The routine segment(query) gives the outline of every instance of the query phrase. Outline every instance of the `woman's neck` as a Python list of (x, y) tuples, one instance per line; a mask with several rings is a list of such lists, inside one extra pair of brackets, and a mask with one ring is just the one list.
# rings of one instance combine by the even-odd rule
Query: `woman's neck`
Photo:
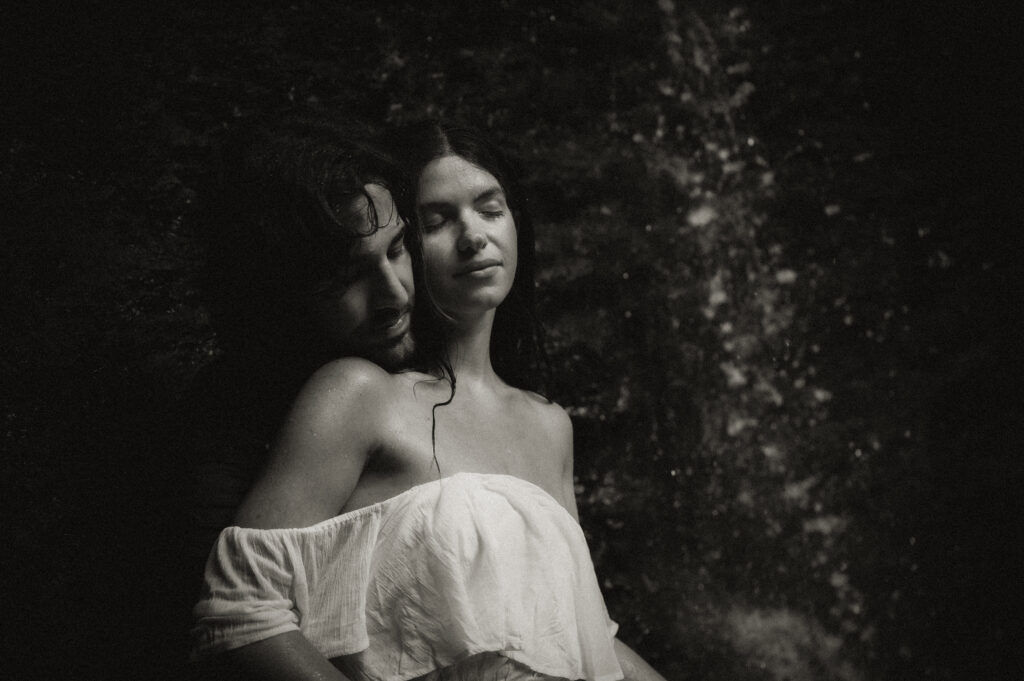
[(487, 382), (500, 380), (495, 373), (491, 362), (490, 349), (491, 334), (494, 320), (494, 311), (490, 310), (482, 317), (471, 322), (457, 322), (452, 328), (449, 345), (449, 355), (457, 381), (478, 382)]

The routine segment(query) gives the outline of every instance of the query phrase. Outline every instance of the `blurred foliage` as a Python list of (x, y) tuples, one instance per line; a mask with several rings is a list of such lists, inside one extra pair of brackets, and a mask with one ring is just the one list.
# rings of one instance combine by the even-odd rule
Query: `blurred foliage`
[[(378, 121), (398, 122), (426, 114), (463, 117), (487, 128), (522, 157), (538, 226), (539, 292), (556, 374), (550, 395), (574, 416), (581, 517), (619, 634), (672, 679), (833, 679), (998, 677), (1014, 663), (1009, 638), (1022, 610), (1004, 592), (1020, 562), (1018, 519), (1005, 511), (1023, 478), (1011, 425), (1022, 422), (1018, 355), (1007, 330), (1018, 315), (1012, 278), (1021, 214), (1006, 210), (1017, 184), (998, 150), (980, 156), (984, 131), (1005, 122), (994, 97), (975, 82), (975, 100), (958, 100), (959, 89), (989, 63), (948, 56), (993, 28), (963, 19), (953, 5), (868, 14), (854, 1), (675, 4), (672, 0), (415, 4), (306, 2), (154, 6), (131, 11), (39, 10), (9, 49), (13, 82), (26, 96), (3, 105), (11, 124), (2, 159), (3, 368), (5, 509), (27, 602), (40, 621), (11, 639), (23, 662), (73, 678), (178, 677), (193, 585), (184, 519), (193, 511), (169, 407), (220, 350), (202, 301), (195, 225), (219, 142), (239, 121), (260, 113), (323, 105)], [(77, 658), (75, 666), (37, 653), (40, 640)]]

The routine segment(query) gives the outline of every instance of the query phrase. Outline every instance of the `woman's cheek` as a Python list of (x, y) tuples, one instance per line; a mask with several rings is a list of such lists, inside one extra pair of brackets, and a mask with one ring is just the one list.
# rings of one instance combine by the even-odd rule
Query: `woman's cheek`
[(442, 274), (444, 261), (443, 254), (443, 249), (439, 247), (435, 240), (425, 240), (423, 246), (423, 262), (425, 283), (432, 292), (438, 292), (439, 285), (443, 284), (443, 278)]

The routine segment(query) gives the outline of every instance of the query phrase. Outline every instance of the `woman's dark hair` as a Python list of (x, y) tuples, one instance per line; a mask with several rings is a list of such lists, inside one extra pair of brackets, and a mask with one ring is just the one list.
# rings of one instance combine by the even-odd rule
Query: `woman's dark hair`
[[(279, 361), (293, 360), (312, 367), (336, 355), (337, 349), (328, 347), (308, 309), (309, 295), (332, 280), (343, 268), (359, 238), (372, 234), (390, 216), (377, 216), (363, 186), (378, 183), (397, 195), (403, 184), (396, 165), (377, 143), (372, 128), (334, 114), (318, 113), (254, 122), (233, 133), (222, 149), (219, 181), (210, 197), (206, 232), (208, 251), (208, 289), (214, 293), (210, 303), (221, 342), (228, 347), (258, 343)], [(368, 214), (365, 221), (350, 213), (352, 201), (365, 196)]]
[[(427, 121), (410, 125), (397, 132), (392, 140), (404, 167), (408, 189), (399, 195), (400, 210), (410, 224), (416, 225), (417, 240), (421, 229), (415, 217), (415, 188), (422, 170), (433, 160), (447, 156), (457, 156), (485, 170), (496, 178), (503, 189), (516, 226), (518, 255), (517, 272), (508, 296), (496, 310), (491, 342), (491, 359), (496, 372), (510, 385), (531, 390), (542, 390), (546, 359), (543, 344), (543, 331), (535, 312), (535, 243), (533, 226), (518, 179), (518, 167), (488, 136), (471, 127), (439, 121)], [(423, 369), (442, 372), (453, 378), (447, 353), (450, 325), (425, 286), (422, 267), (414, 262), (417, 292), (414, 325), (418, 355)]]

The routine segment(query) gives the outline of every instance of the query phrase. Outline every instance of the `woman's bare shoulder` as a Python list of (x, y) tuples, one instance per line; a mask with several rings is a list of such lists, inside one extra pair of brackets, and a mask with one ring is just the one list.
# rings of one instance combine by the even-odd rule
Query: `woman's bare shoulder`
[(369, 406), (382, 407), (391, 405), (403, 396), (411, 394), (410, 386), (421, 380), (434, 380), (430, 376), (413, 372), (390, 373), (373, 362), (357, 357), (347, 357), (334, 360), (321, 367), (309, 378), (300, 393), (296, 406), (310, 409), (314, 413), (324, 408), (337, 417), (339, 410), (356, 407), (364, 411)]
[(247, 496), (236, 517), (236, 523), (248, 527), (305, 527), (335, 515), (352, 494), (368, 460), (388, 436), (389, 424), (385, 417), (392, 409), (397, 385), (390, 374), (371, 362), (355, 358), (345, 358), (330, 362), (319, 369), (309, 378), (296, 400), (276, 439), (266, 466)]
[(566, 410), (557, 403), (535, 392), (524, 390), (519, 390), (526, 412), (524, 416), (536, 431), (544, 434), (549, 441), (555, 443), (559, 451), (566, 455), (571, 457), (572, 450), (573, 428), (571, 420)]
[(522, 390), (524, 401), (527, 405), (530, 433), (532, 448), (537, 457), (534, 462), (540, 480), (548, 482), (540, 484), (556, 499), (560, 502), (573, 517), (578, 519), (573, 488), (573, 426), (568, 413), (562, 406), (538, 394)]
[(531, 409), (542, 422), (550, 427), (562, 429), (567, 428), (571, 429), (571, 421), (567, 411), (562, 406), (541, 394), (528, 390), (519, 390), (520, 394)]
[(315, 371), (306, 384), (303, 390), (331, 392), (343, 387), (348, 389), (361, 390), (380, 388), (385, 384), (390, 374), (380, 367), (369, 360), (357, 357), (344, 357), (329, 362)]

